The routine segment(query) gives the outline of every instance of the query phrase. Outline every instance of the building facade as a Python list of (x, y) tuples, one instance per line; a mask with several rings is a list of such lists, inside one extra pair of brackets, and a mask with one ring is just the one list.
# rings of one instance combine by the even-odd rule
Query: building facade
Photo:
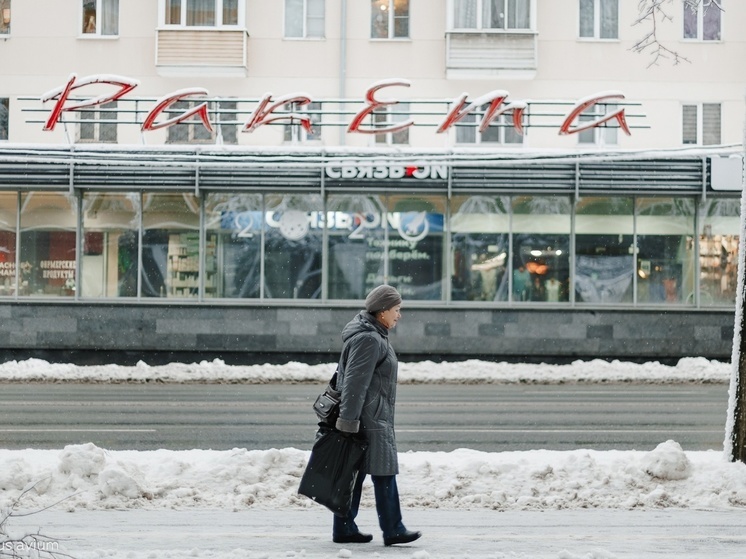
[(668, 20), (656, 24), (658, 42), (636, 53), (654, 23), (638, 14), (638, 3), (609, 0), (157, 0), (47, 0), (41, 20), (38, 6), (22, 0), (0, 0), (0, 187), (0, 347), (7, 356), (42, 355), (119, 356), (209, 354), (237, 361), (332, 356), (340, 347), (339, 330), (371, 288), (386, 281), (405, 296), (405, 318), (395, 332), (397, 351), (411, 358), (473, 356), (516, 359), (730, 357), (737, 278), (742, 184), (746, 40), (738, 31), (746, 21), (746, 4), (672, 1)]

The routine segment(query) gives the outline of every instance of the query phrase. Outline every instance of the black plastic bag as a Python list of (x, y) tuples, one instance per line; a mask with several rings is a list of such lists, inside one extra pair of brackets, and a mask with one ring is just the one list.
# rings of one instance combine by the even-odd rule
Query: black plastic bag
[(353, 489), (367, 449), (367, 442), (359, 437), (344, 435), (338, 431), (322, 427), (320, 434), (313, 446), (309, 460), (299, 486), (298, 493), (306, 496), (321, 504), (339, 516), (346, 516), (350, 509)]

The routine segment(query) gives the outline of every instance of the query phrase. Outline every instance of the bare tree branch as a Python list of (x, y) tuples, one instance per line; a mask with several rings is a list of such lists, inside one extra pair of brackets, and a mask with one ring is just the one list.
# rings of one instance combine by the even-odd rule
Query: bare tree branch
[[(665, 4), (679, 5), (671, 0), (638, 0), (638, 9), (639, 15), (632, 25), (649, 26), (650, 30), (629, 49), (640, 54), (647, 52), (651, 55), (652, 59), (648, 67), (657, 65), (661, 62), (670, 60), (673, 65), (677, 65), (682, 62), (692, 62), (688, 59), (660, 42), (658, 35), (659, 25), (668, 22), (673, 22), (674, 18), (666, 11)], [(684, 0), (684, 5), (696, 13), (700, 6), (705, 10), (715, 8), (722, 11), (720, 0)]]

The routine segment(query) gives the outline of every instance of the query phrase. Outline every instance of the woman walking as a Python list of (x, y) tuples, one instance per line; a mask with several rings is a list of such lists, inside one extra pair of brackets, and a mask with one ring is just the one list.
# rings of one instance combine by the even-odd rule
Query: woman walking
[(337, 543), (364, 543), (372, 541), (372, 535), (360, 532), (355, 522), (359, 507), (363, 482), (367, 474), (371, 474), (379, 522), (385, 546), (408, 543), (421, 537), (420, 531), (410, 531), (403, 525), (396, 479), (399, 470), (394, 425), (398, 360), (388, 338), (388, 331), (395, 327), (401, 316), (402, 299), (396, 288), (382, 284), (370, 292), (365, 301), (365, 310), (356, 315), (342, 330), (344, 345), (337, 385), (341, 393), (340, 414), (335, 427), (343, 433), (361, 433), (368, 442), (368, 450), (354, 489), (351, 510), (345, 517), (334, 516), (333, 541)]

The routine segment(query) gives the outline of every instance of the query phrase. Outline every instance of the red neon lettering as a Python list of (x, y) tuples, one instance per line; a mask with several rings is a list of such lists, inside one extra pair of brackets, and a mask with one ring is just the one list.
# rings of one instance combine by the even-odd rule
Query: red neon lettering
[(479, 128), (480, 133), (484, 132), (492, 121), (499, 116), (508, 112), (512, 111), (512, 124), (519, 134), (523, 135), (523, 115), (527, 106), (525, 103), (514, 102), (501, 107), (509, 93), (503, 90), (496, 90), (474, 100), (464, 109), (468, 95), (465, 93), (453, 103), (451, 109), (445, 119), (435, 133), (441, 133), (446, 131), (476, 109), (489, 103), (489, 106), (482, 118)]
[(375, 93), (382, 88), (392, 86), (401, 86), (410, 87), (410, 82), (403, 80), (385, 80), (370, 87), (367, 91), (365, 96), (368, 106), (358, 113), (348, 127), (347, 133), (355, 132), (367, 134), (380, 134), (392, 132), (397, 132), (413, 125), (414, 121), (411, 119), (398, 124), (385, 127), (367, 128), (360, 128), (362, 121), (369, 115), (373, 113), (376, 109), (384, 106), (397, 104), (400, 101), (392, 99), (382, 100), (375, 99)]
[(170, 95), (159, 100), (147, 116), (141, 127), (141, 131), (151, 131), (171, 126), (182, 122), (196, 115), (198, 116), (207, 130), (213, 133), (213, 128), (208, 115), (208, 104), (204, 102), (186, 111), (179, 116), (170, 119), (160, 123), (155, 123), (155, 121), (162, 112), (175, 103), (192, 95), (208, 95), (208, 90), (201, 88), (193, 88), (177, 91)]
[(311, 98), (304, 94), (291, 94), (278, 98), (273, 104), (268, 107), (269, 103), (272, 102), (272, 95), (268, 93), (264, 96), (255, 110), (244, 126), (241, 132), (252, 132), (257, 128), (262, 125), (278, 121), (289, 120), (291, 124), (297, 119), (308, 133), (312, 133), (313, 131), (311, 119), (308, 115), (293, 113), (269, 116), (275, 111), (281, 107), (290, 104), (294, 104), (298, 106), (308, 105), (312, 102)]
[[(41, 97), (42, 103), (54, 99), (58, 99), (48, 118), (43, 129), (44, 131), (54, 130), (56, 124), (60, 119), (62, 113), (79, 110), (83, 108), (101, 105), (114, 101), (125, 95), (139, 85), (139, 81), (119, 76), (89, 76), (77, 81), (77, 75), (72, 74), (66, 84), (61, 87), (46, 93)], [(85, 86), (102, 83), (117, 86), (121, 88), (112, 95), (100, 95), (84, 101), (80, 101), (65, 105), (71, 92)]]
[(632, 135), (626, 121), (625, 112), (624, 108), (617, 110), (598, 119), (573, 128), (569, 128), (578, 116), (590, 107), (606, 99), (624, 99), (624, 95), (616, 92), (612, 92), (597, 95), (580, 101), (570, 113), (565, 120), (560, 128), (559, 135), (573, 134), (596, 127), (613, 119), (617, 120), (620, 127), (627, 135)]

